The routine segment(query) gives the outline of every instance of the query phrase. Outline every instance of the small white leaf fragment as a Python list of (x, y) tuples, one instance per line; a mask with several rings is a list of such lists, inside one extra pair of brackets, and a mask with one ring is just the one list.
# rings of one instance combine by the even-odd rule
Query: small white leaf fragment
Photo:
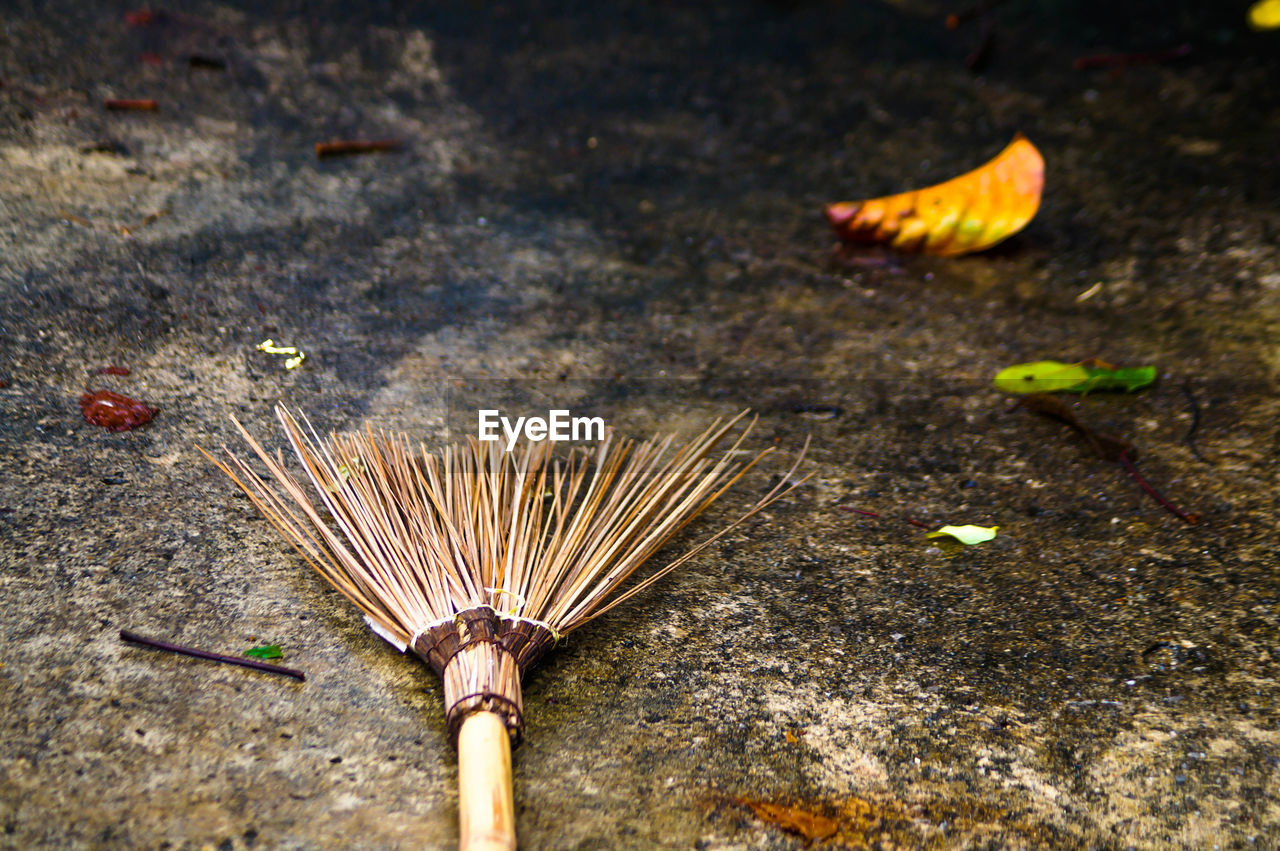
[(991, 540), (996, 537), (998, 527), (984, 527), (973, 525), (964, 525), (960, 526), (946, 525), (935, 531), (926, 533), (926, 538), (935, 538), (949, 536), (967, 545), (973, 545)]

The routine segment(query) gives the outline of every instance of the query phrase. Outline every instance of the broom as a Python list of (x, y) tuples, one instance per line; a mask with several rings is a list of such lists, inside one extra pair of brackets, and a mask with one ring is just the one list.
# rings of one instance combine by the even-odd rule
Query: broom
[(327, 522), (302, 485), (233, 418), (236, 427), (268, 471), (272, 484), (223, 446), (228, 462), (208, 456), (243, 492), (319, 573), (361, 610), (371, 628), (403, 652), (410, 648), (443, 678), (447, 728), (457, 746), (461, 849), (515, 849), (511, 753), (524, 731), (521, 678), (554, 643), (596, 617), (637, 594), (799, 484), (789, 481), (805, 452), (782, 480), (735, 522), (620, 594), (615, 591), (649, 558), (772, 450), (751, 454), (740, 449), (755, 420), (717, 457), (716, 449), (748, 413), (715, 424), (672, 453), (673, 435), (639, 442), (616, 438), (610, 429), (598, 444), (556, 458), (550, 442), (522, 442), (511, 452), (474, 439), (433, 452), (420, 445), (416, 453), (404, 435), (334, 434), (322, 441), (304, 417), (305, 429), (282, 404), (275, 411), (331, 522)]

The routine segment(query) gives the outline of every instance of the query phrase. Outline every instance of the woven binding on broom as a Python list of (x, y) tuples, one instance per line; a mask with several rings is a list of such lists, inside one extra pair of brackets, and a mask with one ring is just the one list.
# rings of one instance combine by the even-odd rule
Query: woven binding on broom
[(462, 611), (451, 621), (428, 628), (413, 641), (411, 649), (440, 675), (444, 683), (444, 702), (449, 735), (454, 738), (467, 714), (482, 710), (502, 715), (514, 745), (520, 742), (524, 728), (521, 678), (554, 643), (554, 633), (548, 628), (525, 619), (506, 618), (488, 606)]

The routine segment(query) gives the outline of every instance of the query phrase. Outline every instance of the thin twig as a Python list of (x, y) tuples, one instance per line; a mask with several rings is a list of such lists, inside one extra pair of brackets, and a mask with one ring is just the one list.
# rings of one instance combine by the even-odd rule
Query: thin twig
[(1195, 437), (1200, 423), (1200, 407), (1188, 384), (1184, 382), (1181, 388), (1191, 409), (1192, 421), (1185, 436), (1184, 441), (1198, 460), (1205, 463), (1209, 463), (1201, 454), (1195, 441)]
[(1126, 440), (1095, 431), (1076, 416), (1073, 408), (1050, 394), (1038, 393), (1021, 397), (1020, 404), (1037, 413), (1066, 423), (1082, 433), (1086, 438), (1097, 455), (1105, 460), (1118, 462), (1142, 489), (1158, 503), (1168, 511), (1189, 524), (1195, 524), (1200, 518), (1198, 514), (1183, 512), (1174, 505), (1145, 480), (1134, 464), (1131, 456), (1136, 456), (1138, 450)]
[(1188, 56), (1192, 51), (1191, 44), (1183, 44), (1176, 47), (1160, 51), (1104, 54), (1083, 56), (1074, 60), (1072, 68), (1076, 71), (1107, 68), (1116, 68), (1144, 64), (1157, 64)]
[(159, 106), (157, 101), (153, 99), (108, 99), (103, 102), (104, 109), (115, 111), (154, 111), (158, 110)]
[(965, 65), (971, 71), (976, 73), (984, 70), (989, 62), (995, 48), (994, 30), (990, 16), (983, 14), (979, 42), (965, 59)]
[[(839, 506), (841, 509), (861, 515), (882, 519), (882, 515), (875, 512), (870, 511), (847, 506)], [(908, 516), (903, 518), (908, 523), (914, 526), (927, 529), (932, 528), (927, 524)]]
[(224, 663), (287, 676), (305, 681), (306, 675), (301, 671), (256, 660), (215, 653), (142, 636), (125, 629), (120, 629), (120, 638), (126, 641), (158, 649), (198, 658)]
[(402, 141), (398, 139), (386, 139), (384, 140), (338, 140), (316, 143), (315, 150), (317, 158), (383, 152), (391, 152), (399, 150), (402, 146)]
[(1198, 514), (1184, 512), (1172, 503), (1144, 479), (1125, 452), (1121, 452), (1118, 457), (1120, 464), (1143, 490), (1160, 505), (1180, 519), (1189, 524), (1196, 524), (1200, 518)]

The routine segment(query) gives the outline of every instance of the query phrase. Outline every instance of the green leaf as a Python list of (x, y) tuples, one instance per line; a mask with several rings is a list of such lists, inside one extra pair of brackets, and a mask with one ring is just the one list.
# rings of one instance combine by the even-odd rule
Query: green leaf
[(1068, 388), (1068, 392), (1088, 393), (1097, 390), (1123, 390), (1133, 392), (1148, 386), (1155, 382), (1157, 371), (1155, 366), (1112, 368), (1096, 366), (1086, 366), (1090, 377), (1081, 384)]
[(935, 531), (926, 533), (926, 538), (951, 537), (966, 545), (972, 545), (991, 540), (996, 537), (998, 527), (984, 527), (973, 525), (965, 525), (961, 526), (947, 525)]
[(1073, 364), (1051, 361), (1032, 362), (1009, 367), (1000, 371), (993, 380), (997, 389), (1014, 394), (1069, 392), (1082, 394), (1104, 390), (1122, 390), (1133, 392), (1153, 384), (1157, 374), (1156, 366), (1147, 366), (1118, 368), (1093, 360)]
[(244, 655), (256, 658), (261, 660), (274, 659), (281, 659), (284, 655), (279, 645), (264, 645), (255, 647), (245, 651)]
[(1060, 392), (1066, 391), (1090, 379), (1090, 372), (1082, 363), (1070, 364), (1054, 361), (1042, 361), (1015, 365), (1001, 370), (994, 378), (995, 387), (1004, 392), (1019, 394), (1031, 393)]

